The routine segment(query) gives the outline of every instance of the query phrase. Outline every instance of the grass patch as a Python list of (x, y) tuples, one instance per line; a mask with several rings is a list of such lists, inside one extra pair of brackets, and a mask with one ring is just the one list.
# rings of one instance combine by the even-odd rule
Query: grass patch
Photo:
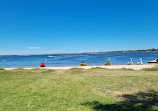
[(13, 69), (16, 70), (26, 70), (23, 68), (15, 68), (17, 69)]
[(135, 71), (133, 69), (127, 68), (122, 68), (120, 69), (116, 69), (119, 70), (124, 70)]
[(153, 67), (155, 68), (146, 68), (142, 70), (149, 71), (158, 71), (158, 67)]
[(158, 104), (158, 75), (156, 71), (151, 71), (143, 70), (137, 71), (121, 69), (122, 70), (104, 70), (99, 68), (90, 69), (86, 70), (81, 68), (75, 68), (68, 70), (53, 70), (41, 69), (25, 70), (21, 69), (13, 70), (9, 71), (5, 70), (0, 71), (0, 111), (38, 111), (99, 111), (157, 111), (158, 109), (157, 102)]

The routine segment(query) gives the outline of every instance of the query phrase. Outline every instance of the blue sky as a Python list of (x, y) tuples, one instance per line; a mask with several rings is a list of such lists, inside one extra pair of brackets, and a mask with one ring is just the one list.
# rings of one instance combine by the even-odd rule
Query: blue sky
[(7, 54), (35, 54), (58, 53), (67, 53), (86, 52), (105, 51), (124, 50), (139, 49), (158, 48), (158, 0), (0, 0), (0, 55)]

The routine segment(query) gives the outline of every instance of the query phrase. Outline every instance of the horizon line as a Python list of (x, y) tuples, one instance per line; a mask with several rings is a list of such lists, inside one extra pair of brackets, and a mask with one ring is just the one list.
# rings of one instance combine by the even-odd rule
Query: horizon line
[[(8, 54), (0, 55), (1, 56), (27, 56), (40, 55), (61, 55), (68, 54), (66, 55), (73, 54), (93, 54), (106, 53), (122, 53), (135, 52), (147, 52), (145, 51), (154, 52), (158, 52), (158, 48), (151, 48), (151, 49), (142, 49), (132, 50), (128, 50), (114, 51), (105, 51), (91, 52), (86, 52), (72, 53), (59, 53), (45, 54)], [(153, 49), (156, 51), (152, 51), (152, 49)]]

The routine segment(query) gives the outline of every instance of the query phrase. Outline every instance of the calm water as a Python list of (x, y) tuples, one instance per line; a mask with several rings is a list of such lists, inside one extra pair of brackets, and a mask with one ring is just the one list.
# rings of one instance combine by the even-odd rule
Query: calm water
[[(108, 59), (109, 57), (111, 60), (111, 64), (115, 65), (120, 64), (127, 64), (127, 62), (130, 62), (130, 58), (133, 58), (133, 62), (135, 63), (140, 61), (139, 58), (142, 58), (144, 63), (147, 64), (148, 61), (154, 59), (158, 56), (158, 52), (138, 52), (134, 53), (118, 53), (100, 54), (81, 54), (59, 55), (55, 54), (50, 56), (46, 55), (41, 55), (23, 56), (0, 56), (0, 67), (5, 68), (23, 67), (39, 67), (42, 62), (44, 62), (46, 66), (79, 66), (82, 61), (83, 61), (89, 65), (89, 66), (96, 65), (104, 65), (104, 64)], [(47, 59), (47, 61), (44, 60)], [(4, 60), (6, 61), (3, 61)]]

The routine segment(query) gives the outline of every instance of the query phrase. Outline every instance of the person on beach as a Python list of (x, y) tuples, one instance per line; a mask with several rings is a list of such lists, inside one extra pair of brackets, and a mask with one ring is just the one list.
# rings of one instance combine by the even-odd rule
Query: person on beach
[(81, 66), (85, 66), (87, 65), (83, 62), (82, 61)]
[(157, 56), (156, 60), (157, 58), (156, 62), (157, 61), (158, 64), (158, 58)]

